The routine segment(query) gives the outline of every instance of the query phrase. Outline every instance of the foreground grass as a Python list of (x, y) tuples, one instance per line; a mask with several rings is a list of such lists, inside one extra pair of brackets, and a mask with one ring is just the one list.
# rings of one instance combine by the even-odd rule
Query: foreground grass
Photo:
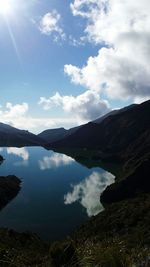
[(13, 231), (9, 231), (5, 229), (0, 229), (0, 267), (5, 267), (9, 266), (16, 267), (73, 267), (149, 267), (150, 265), (150, 194), (140, 196), (135, 199), (132, 199), (109, 205), (106, 210), (91, 219), (83, 225), (69, 238), (61, 242), (56, 242), (52, 244), (46, 244), (35, 235), (29, 234), (20, 234)]
[(48, 251), (43, 252), (39, 248), (35, 249), (35, 247), (30, 247), (30, 250), (21, 248), (21, 247), (17, 250), (16, 248), (12, 247), (0, 249), (0, 266), (3, 267), (11, 266), (18, 267), (28, 267), (32, 266), (37, 267), (55, 267), (59, 266), (70, 267), (126, 267), (150, 267), (150, 251), (148, 247), (141, 247), (137, 245), (137, 247), (131, 249), (127, 248), (125, 242), (118, 239), (111, 241), (111, 243), (105, 241), (102, 243), (94, 243), (90, 241), (90, 240), (80, 246), (75, 248), (75, 244), (73, 241), (69, 241), (66, 243), (53, 244)]

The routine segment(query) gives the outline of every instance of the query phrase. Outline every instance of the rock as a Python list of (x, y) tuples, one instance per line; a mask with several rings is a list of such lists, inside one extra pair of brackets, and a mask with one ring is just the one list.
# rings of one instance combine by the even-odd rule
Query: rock
[(4, 160), (4, 159), (0, 154), (0, 162)]
[(20, 179), (15, 176), (11, 175), (10, 175), (6, 177), (0, 176), (0, 210), (12, 200), (18, 193), (20, 189), (20, 185), (21, 183)]

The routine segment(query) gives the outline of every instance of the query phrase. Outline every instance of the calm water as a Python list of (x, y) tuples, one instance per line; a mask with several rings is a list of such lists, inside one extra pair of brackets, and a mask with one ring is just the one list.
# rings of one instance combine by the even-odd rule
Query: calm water
[(14, 174), (22, 180), (22, 184), (21, 189), (17, 197), (10, 202), (0, 213), (0, 227), (7, 227), (19, 231), (30, 231), (36, 233), (40, 236), (45, 239), (53, 240), (60, 239), (71, 233), (75, 228), (87, 220), (87, 218), (96, 214), (103, 209), (102, 205), (100, 203), (100, 193), (104, 190), (106, 186), (114, 181), (114, 176), (100, 168), (95, 168), (89, 169), (78, 163), (73, 159), (65, 155), (56, 153), (38, 147), (36, 148), (0, 148), (0, 154), (6, 159), (0, 167), (0, 176), (5, 175)]

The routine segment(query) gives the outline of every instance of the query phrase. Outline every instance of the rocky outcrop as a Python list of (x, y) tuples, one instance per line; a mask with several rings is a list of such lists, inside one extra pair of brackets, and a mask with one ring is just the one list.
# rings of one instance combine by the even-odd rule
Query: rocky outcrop
[(20, 179), (15, 176), (11, 175), (10, 175), (6, 177), (0, 176), (0, 210), (10, 202), (18, 193), (20, 189), (20, 185), (21, 183)]
[(1, 163), (4, 159), (0, 154), (0, 165)]

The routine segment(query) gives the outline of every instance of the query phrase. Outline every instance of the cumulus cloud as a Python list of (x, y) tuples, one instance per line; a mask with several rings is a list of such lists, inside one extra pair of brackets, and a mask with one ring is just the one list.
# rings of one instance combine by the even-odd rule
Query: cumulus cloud
[(39, 28), (42, 34), (49, 35), (53, 35), (54, 39), (54, 41), (58, 41), (60, 39), (65, 39), (65, 34), (61, 26), (61, 15), (55, 10), (53, 10), (53, 11), (46, 14), (42, 17), (39, 24)]
[(124, 2), (119, 0), (75, 0), (70, 6), (74, 16), (80, 16), (87, 21), (84, 33), (90, 42), (94, 42), (102, 47), (96, 57), (89, 57), (85, 66), (81, 68), (71, 65), (65, 65), (65, 73), (70, 76), (71, 80), (73, 83), (82, 85), (91, 90), (99, 90), (102, 94), (107, 94), (107, 98), (122, 99), (129, 99), (133, 100), (140, 98), (150, 98), (150, 70), (149, 66), (150, 56), (150, 48), (149, 44), (150, 38), (150, 32), (149, 28), (150, 24), (150, 18), (149, 14), (150, 6), (150, 2), (147, 0), (142, 1), (128, 0)]
[(102, 173), (94, 172), (91, 175), (77, 185), (72, 185), (72, 192), (67, 193), (64, 197), (64, 202), (66, 205), (71, 204), (78, 201), (86, 210), (88, 216), (90, 217), (97, 214), (104, 209), (100, 201), (100, 194), (104, 191), (106, 187), (114, 182), (114, 176), (111, 174), (107, 172)]
[(39, 165), (41, 170), (45, 170), (55, 168), (57, 168), (61, 166), (64, 166), (72, 164), (74, 161), (75, 160), (70, 157), (62, 154), (59, 154), (55, 153), (55, 154), (49, 157), (45, 157), (41, 160), (39, 160)]
[[(80, 40), (87, 40), (98, 45), (100, 48), (96, 56), (90, 56), (82, 67), (75, 66), (67, 63), (64, 67), (64, 73), (70, 77), (72, 83), (82, 86), (87, 90), (78, 96), (67, 95), (69, 96), (61, 96), (58, 92), (54, 96), (47, 98), (42, 96), (39, 103), (47, 110), (54, 105), (62, 107), (64, 111), (73, 113), (78, 118), (80, 122), (83, 122), (97, 118), (109, 111), (109, 106), (107, 101), (117, 100), (128, 101), (139, 103), (150, 98), (150, 70), (149, 66), (150, 56), (150, 32), (149, 28), (150, 24), (150, 15), (149, 17), (150, 2), (147, 0), (142, 1), (128, 0), (124, 2), (119, 0), (74, 0), (70, 5), (73, 16), (79, 16), (87, 22), (84, 30), (84, 34), (80, 38)], [(75, 42), (74, 45), (80, 45)]]
[(17, 104), (13, 105), (12, 103), (8, 102), (7, 102), (5, 106), (1, 106), (0, 109), (1, 122), (8, 124), (9, 124), (15, 127), (19, 127), (22, 128), (22, 126), (26, 125), (27, 127), (28, 121), (27, 119), (26, 124), (24, 120), (26, 118), (29, 108), (28, 104), (27, 103)]
[(132, 32), (149, 32), (150, 19), (149, 14), (150, 6), (150, 2), (147, 0), (140, 1), (132, 0), (127, 0), (123, 2), (119, 0), (74, 0), (70, 5), (72, 12), (74, 16), (80, 16), (86, 19), (87, 21), (85, 32), (90, 40), (97, 43), (105, 42), (109, 44), (115, 42), (119, 35), (123, 33)]
[(76, 117), (77, 117), (80, 122), (83, 122), (95, 119), (108, 112), (109, 110), (109, 106), (107, 101), (101, 99), (99, 93), (95, 91), (88, 90), (85, 92), (77, 96), (76, 97), (71, 95), (69, 96), (61, 96), (58, 92), (53, 96), (48, 98), (42, 97), (40, 99), (39, 104), (42, 105), (45, 110), (47, 110), (53, 107), (53, 105), (60, 106), (64, 109), (64, 111), (72, 113)]
[(72, 82), (76, 84), (82, 85), (88, 88), (93, 90), (100, 91), (100, 84), (104, 85), (103, 84), (103, 82), (99, 76), (99, 62), (95, 56), (95, 58), (91, 57), (88, 60), (87, 64), (85, 67), (81, 68), (79, 68), (70, 64), (64, 66), (64, 72), (71, 78), (71, 82)]
[(100, 91), (102, 93), (106, 93), (108, 98), (122, 99), (126, 98), (145, 97), (150, 95), (150, 75), (148, 65), (144, 59), (142, 60), (142, 55), (139, 63), (137, 59), (131, 59), (131, 57), (124, 54), (123, 47), (119, 49), (108, 48), (104, 48), (100, 49), (98, 55), (95, 57), (90, 57), (87, 62), (86, 66), (80, 69), (75, 66), (69, 65), (65, 65), (65, 71), (71, 78), (72, 82), (82, 85), (93, 91), (94, 90)]
[(0, 109), (0, 115), (1, 115), (5, 118), (7, 119), (16, 118), (19, 116), (20, 117), (26, 114), (28, 110), (28, 108), (29, 108), (27, 103), (18, 104), (14, 105), (12, 103), (8, 102), (7, 101), (5, 110)]
[(47, 128), (51, 128), (64, 127), (69, 128), (77, 125), (77, 119), (73, 118), (69, 118), (65, 117), (61, 118), (53, 117), (32, 117), (29, 113), (29, 105), (26, 103), (18, 104), (14, 105), (11, 103), (6, 103), (6, 105), (4, 106), (0, 106), (0, 121), (7, 124), (20, 129), (27, 129), (34, 132), (38, 133), (43, 130)]

